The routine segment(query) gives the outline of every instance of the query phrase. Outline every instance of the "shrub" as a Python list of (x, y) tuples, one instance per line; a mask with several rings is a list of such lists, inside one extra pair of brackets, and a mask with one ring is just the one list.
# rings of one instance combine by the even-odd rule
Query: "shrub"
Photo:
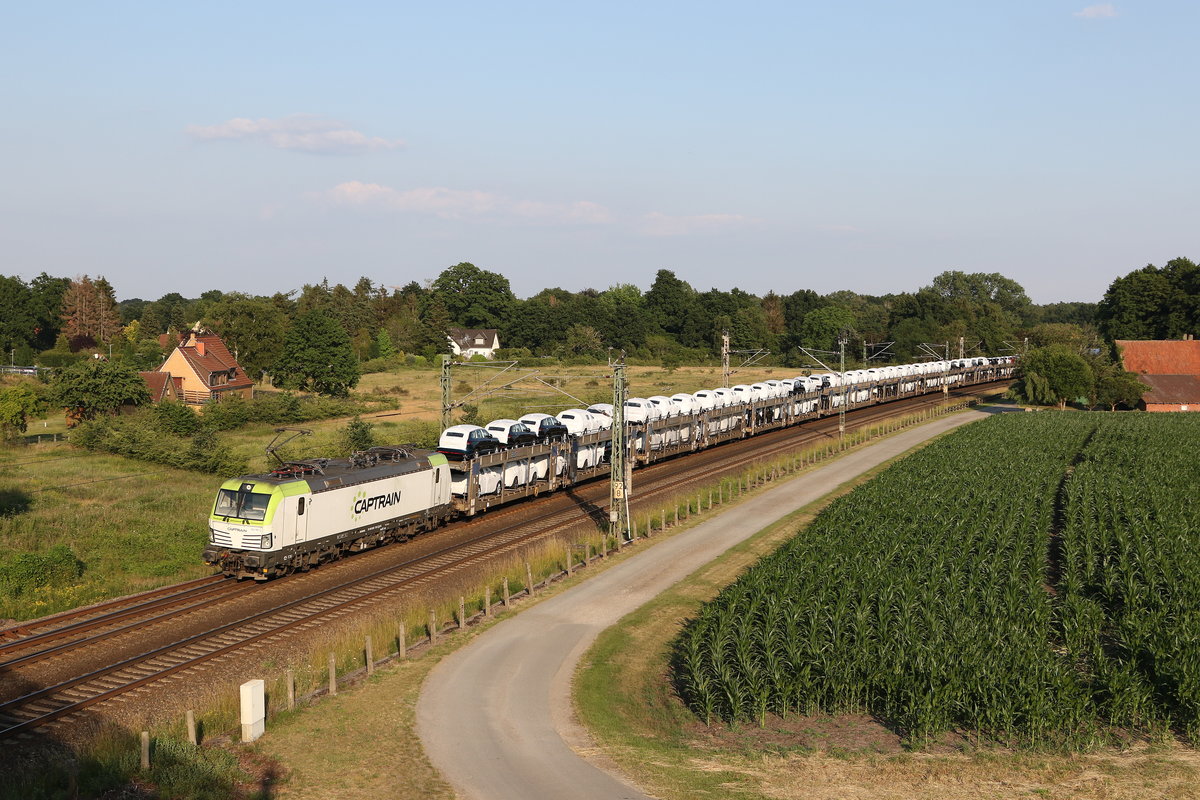
[(62, 368), (85, 360), (89, 357), (83, 353), (74, 353), (67, 351), (54, 349), (42, 352), (36, 357), (36, 363), (40, 366), (54, 368)]
[(117, 418), (102, 418), (82, 423), (72, 432), (71, 442), (77, 446), (94, 451), (101, 451), (178, 468), (216, 474), (237, 474), (245, 472), (247, 467), (245, 460), (236, 456), (228, 446), (221, 442), (212, 428), (203, 427), (190, 439), (177, 435), (168, 429), (156, 413), (140, 412)]
[(235, 395), (207, 405), (203, 408), (202, 421), (204, 427), (214, 430), (233, 430), (251, 421), (251, 404), (241, 397)]
[(364, 374), (385, 372), (392, 371), (401, 367), (405, 364), (404, 360), (402, 356), (393, 356), (389, 357), (382, 357), (370, 359), (360, 363), (360, 372)]
[(339, 434), (339, 446), (344, 452), (349, 453), (367, 450), (377, 444), (373, 431), (374, 425), (364, 421), (356, 415), (347, 425), (342, 428)]
[(66, 584), (77, 579), (83, 574), (84, 565), (66, 545), (58, 544), (43, 553), (20, 553), (0, 559), (0, 591), (9, 596), (16, 596), (28, 591), (45, 586)]
[(154, 414), (159, 424), (165, 429), (177, 435), (192, 435), (200, 428), (200, 421), (195, 411), (185, 404), (174, 401), (165, 401), (153, 407)]

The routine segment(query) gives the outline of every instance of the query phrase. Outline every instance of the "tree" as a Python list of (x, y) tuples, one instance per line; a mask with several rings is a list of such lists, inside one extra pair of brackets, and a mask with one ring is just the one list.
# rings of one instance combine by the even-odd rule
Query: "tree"
[(682, 331), (696, 301), (696, 292), (687, 282), (677, 278), (673, 270), (659, 269), (651, 288), (645, 293), (645, 304), (653, 322), (668, 333), (678, 334)]
[(436, 298), (440, 299), (453, 322), (464, 327), (500, 329), (503, 334), (512, 307), (516, 300), (507, 278), (500, 274), (481, 269), (468, 262), (462, 262), (443, 271), (433, 283), (432, 290)]
[(280, 355), (274, 367), (273, 373), (279, 385), (304, 389), (335, 396), (345, 396), (358, 382), (360, 376), (358, 362), (346, 332), (332, 316), (323, 310), (316, 309), (299, 316), (285, 337)]
[(96, 343), (110, 343), (120, 334), (123, 328), (112, 285), (103, 276), (93, 281), (89, 276), (85, 275), (71, 281), (63, 297), (61, 315), (63, 322), (63, 330), (71, 341), (84, 341), (89, 339)]
[(250, 377), (256, 380), (276, 362), (282, 352), (288, 321), (286, 313), (269, 300), (261, 297), (253, 297), (230, 293), (210, 307), (205, 322), (236, 354), (236, 358)]
[(391, 359), (397, 356), (398, 354), (387, 328), (381, 328), (376, 335), (374, 343), (377, 357), (385, 359)]
[(1176, 338), (1188, 333), (1195, 333), (1200, 323), (1200, 266), (1185, 258), (1175, 258), (1161, 269), (1151, 264), (1113, 281), (1096, 310), (1096, 317), (1105, 336), (1111, 339), (1157, 339)]
[(1108, 406), (1111, 411), (1115, 411), (1118, 405), (1123, 405), (1131, 409), (1136, 407), (1148, 387), (1140, 381), (1135, 373), (1115, 370), (1101, 375), (1097, 378), (1094, 399), (1095, 403)]
[(595, 358), (602, 358), (605, 353), (604, 343), (598, 331), (589, 325), (574, 324), (567, 329), (565, 339), (562, 346), (562, 352), (569, 356), (581, 356)]
[(150, 401), (150, 395), (144, 381), (133, 368), (120, 361), (112, 361), (90, 358), (58, 371), (52, 383), (50, 397), (52, 402), (65, 409), (70, 420), (87, 420), (106, 413), (114, 413), (124, 405), (139, 405)]
[[(0, 347), (14, 348), (35, 342), (37, 337), (36, 331), (38, 323), (31, 307), (32, 293), (27, 285), (18, 277), (0, 276)], [(8, 361), (8, 353), (5, 352), (3, 361)]]
[(35, 317), (37, 326), (35, 329), (36, 341), (31, 344), (38, 349), (47, 349), (53, 346), (61, 329), (61, 312), (64, 296), (70, 284), (70, 280), (66, 278), (55, 278), (43, 272), (30, 281), (29, 287), (31, 292), (31, 309)]
[(1095, 375), (1084, 358), (1067, 346), (1061, 345), (1053, 345), (1046, 347), (1033, 349), (1021, 360), (1016, 373), (1017, 380), (1010, 392), (1011, 396), (1023, 401), (1041, 405), (1058, 405), (1060, 409), (1065, 408), (1066, 403), (1080, 397), (1090, 397), (1094, 389)]
[(836, 306), (825, 306), (809, 312), (805, 317), (801, 330), (802, 345), (810, 348), (831, 351), (837, 349), (837, 341), (840, 334), (854, 327), (854, 315), (850, 310)]
[(3, 438), (8, 439), (26, 431), (28, 418), (36, 413), (40, 404), (39, 396), (28, 384), (20, 384), (0, 389), (0, 434)]

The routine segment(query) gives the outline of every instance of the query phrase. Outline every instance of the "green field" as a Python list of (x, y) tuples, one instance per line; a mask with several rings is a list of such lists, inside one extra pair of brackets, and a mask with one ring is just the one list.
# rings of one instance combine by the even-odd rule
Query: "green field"
[(1200, 417), (1131, 414), (1004, 414), (956, 433), (894, 466), (866, 486), (830, 506), (809, 529), (763, 560), (702, 610), (676, 642), (672, 677), (689, 707), (704, 720), (748, 721), (792, 713), (870, 713), (914, 743), (929, 742), (952, 730), (972, 738), (1017, 745), (1085, 747), (1129, 735), (1179, 734), (1196, 743), (1200, 707), (1200, 524), (1193, 504)]

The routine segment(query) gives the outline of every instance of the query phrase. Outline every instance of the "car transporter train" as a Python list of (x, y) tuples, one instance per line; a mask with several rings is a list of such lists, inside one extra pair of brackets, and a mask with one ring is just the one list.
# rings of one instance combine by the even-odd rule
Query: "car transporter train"
[[(585, 409), (569, 409), (557, 415), (529, 414), (518, 420), (495, 420), (487, 426), (456, 425), (443, 431), (436, 452), (407, 447), (376, 447), (341, 458), (282, 462), (272, 472), (229, 479), (219, 489), (209, 520), (209, 541), (202, 558), (228, 576), (265, 580), (391, 542), (406, 540), (461, 516), (472, 516), (493, 506), (565, 487), (607, 473), (612, 434), (612, 405), (597, 404)], [(1014, 359), (1004, 357), (943, 361), (823, 374), (650, 398), (629, 398), (623, 405), (630, 462), (636, 466), (850, 409), (962, 386), (987, 383), (1012, 376)]]

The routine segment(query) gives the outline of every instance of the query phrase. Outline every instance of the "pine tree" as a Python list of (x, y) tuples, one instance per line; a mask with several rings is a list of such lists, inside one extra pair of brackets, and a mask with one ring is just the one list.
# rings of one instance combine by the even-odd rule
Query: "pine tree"
[(95, 287), (89, 276), (83, 275), (72, 280), (64, 295), (62, 312), (63, 326), (62, 331), (69, 341), (84, 337), (94, 337), (93, 331), (96, 325), (96, 294)]
[(64, 323), (63, 331), (72, 342), (90, 338), (94, 343), (112, 343), (121, 335), (122, 326), (113, 287), (105, 278), (100, 277), (93, 281), (89, 276), (85, 275), (72, 280), (63, 297), (62, 318)]
[(121, 334), (123, 328), (115, 295), (115, 291), (107, 279), (102, 276), (96, 279), (93, 283), (95, 294), (96, 322), (96, 332), (92, 334), (97, 341), (107, 344), (114, 342)]

